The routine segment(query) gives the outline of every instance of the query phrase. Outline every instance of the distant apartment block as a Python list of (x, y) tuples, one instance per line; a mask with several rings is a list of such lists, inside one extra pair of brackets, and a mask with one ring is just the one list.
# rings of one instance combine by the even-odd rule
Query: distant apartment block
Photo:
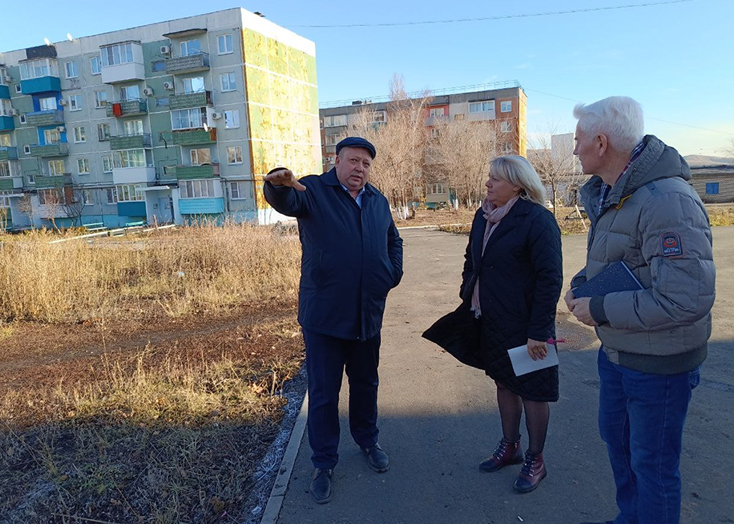
[(24, 49), (0, 53), (0, 201), (8, 228), (48, 225), (52, 218), (58, 225), (101, 223), (110, 228), (141, 221), (152, 223), (182, 223), (202, 217), (268, 223), (279, 218), (262, 199), (262, 178), (273, 165), (289, 165), (302, 174), (319, 170), (321, 158), (315, 52), (315, 44), (246, 10), (232, 9)]

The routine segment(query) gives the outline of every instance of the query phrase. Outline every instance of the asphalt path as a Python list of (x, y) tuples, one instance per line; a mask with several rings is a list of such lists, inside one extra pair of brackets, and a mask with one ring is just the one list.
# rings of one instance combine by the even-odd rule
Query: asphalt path
[[(277, 522), (281, 524), (390, 524), (497, 523), (574, 524), (588, 520), (611, 520), (616, 514), (613, 479), (604, 446), (597, 433), (598, 376), (596, 371), (597, 341), (592, 330), (576, 322), (559, 303), (558, 337), (567, 339), (560, 352), (560, 402), (553, 404), (545, 457), (549, 474), (536, 491), (523, 495), (514, 494), (511, 487), (520, 466), (509, 467), (495, 473), (481, 473), (476, 466), (491, 453), (502, 434), (493, 383), (482, 372), (463, 365), (419, 336), (432, 322), (458, 305), (458, 287), (467, 237), (425, 229), (401, 230), (405, 245), (405, 276), (400, 286), (390, 294), (385, 318), (380, 367), (380, 442), (391, 458), (391, 470), (382, 474), (372, 472), (349, 434), (347, 418), (347, 383), (345, 378), (341, 401), (342, 434), (339, 463), (334, 473), (334, 500), (320, 507), (307, 493), (312, 469), (307, 434), (303, 435)], [(714, 329), (700, 387), (695, 389), (684, 436), (681, 470), (683, 481), (682, 524), (734, 523), (734, 500), (730, 479), (733, 464), (734, 406), (734, 227), (714, 229), (715, 258), (718, 269)], [(563, 237), (564, 267), (566, 282), (584, 264), (585, 235)]]

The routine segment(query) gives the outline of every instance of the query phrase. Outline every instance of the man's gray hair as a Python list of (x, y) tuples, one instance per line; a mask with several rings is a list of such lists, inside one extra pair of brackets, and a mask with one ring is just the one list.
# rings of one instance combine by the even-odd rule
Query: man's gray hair
[(597, 135), (604, 134), (613, 148), (619, 151), (632, 151), (644, 136), (644, 123), (642, 107), (639, 103), (630, 97), (620, 96), (612, 96), (588, 105), (582, 104), (576, 105), (573, 112), (574, 117), (578, 119), (578, 123), (581, 130), (592, 138)]

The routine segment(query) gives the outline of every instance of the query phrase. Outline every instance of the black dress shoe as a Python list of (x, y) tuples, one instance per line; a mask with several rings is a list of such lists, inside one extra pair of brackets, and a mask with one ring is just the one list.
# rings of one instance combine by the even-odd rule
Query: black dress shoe
[(315, 501), (319, 504), (326, 504), (331, 500), (332, 494), (332, 481), (331, 479), (333, 470), (329, 469), (315, 469), (313, 475), (312, 481), (310, 485), (310, 492)]
[(387, 471), (389, 468), (389, 457), (382, 449), (380, 445), (377, 442), (375, 445), (369, 448), (361, 448), (364, 454), (366, 455), (368, 464), (371, 469), (379, 473)]

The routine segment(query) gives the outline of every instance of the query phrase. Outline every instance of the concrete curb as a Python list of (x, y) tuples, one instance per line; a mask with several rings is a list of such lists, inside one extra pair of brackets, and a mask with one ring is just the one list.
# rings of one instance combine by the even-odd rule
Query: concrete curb
[(304, 395), (303, 402), (295, 423), (270, 495), (261, 520), (259, 524), (276, 524), (288, 486), (303, 435), (306, 427), (308, 404), (308, 392), (306, 391)]

